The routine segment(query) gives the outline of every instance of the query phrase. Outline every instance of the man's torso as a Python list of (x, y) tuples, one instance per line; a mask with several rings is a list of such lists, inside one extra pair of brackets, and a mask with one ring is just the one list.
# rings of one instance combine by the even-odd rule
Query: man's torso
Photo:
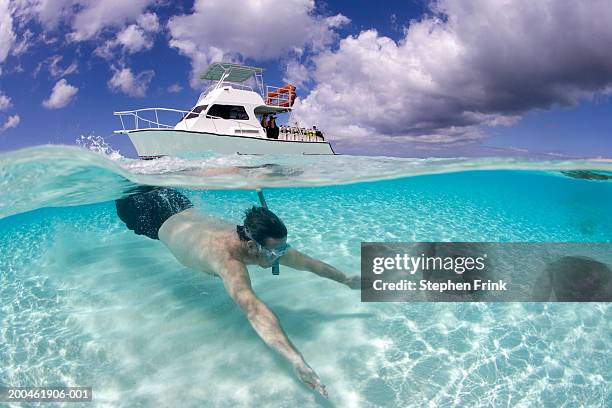
[(217, 275), (224, 262), (229, 258), (228, 248), (236, 228), (228, 223), (217, 218), (205, 215), (192, 208), (171, 216), (164, 222), (159, 230), (159, 239), (172, 253), (179, 262), (189, 268), (203, 271), (212, 275)]

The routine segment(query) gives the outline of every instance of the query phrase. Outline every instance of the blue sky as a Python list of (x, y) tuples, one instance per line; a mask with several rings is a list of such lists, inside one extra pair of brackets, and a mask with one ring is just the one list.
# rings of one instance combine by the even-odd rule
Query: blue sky
[(202, 85), (195, 78), (209, 62), (220, 59), (265, 67), (265, 83), (277, 85), (289, 81), (298, 85), (295, 119), (323, 129), (338, 152), (409, 156), (447, 156), (473, 154), (553, 153), (571, 156), (612, 157), (612, 52), (612, 4), (606, 1), (572, 2), (516, 0), (512, 2), (473, 0), (353, 2), (300, 0), (224, 1), (213, 0), (180, 3), (150, 0), (119, 1), (67, 0), (0, 0), (0, 150), (5, 151), (44, 143), (73, 144), (79, 136), (99, 135), (128, 157), (136, 154), (125, 136), (111, 134), (121, 126), (113, 111), (156, 106), (184, 109), (192, 107)]

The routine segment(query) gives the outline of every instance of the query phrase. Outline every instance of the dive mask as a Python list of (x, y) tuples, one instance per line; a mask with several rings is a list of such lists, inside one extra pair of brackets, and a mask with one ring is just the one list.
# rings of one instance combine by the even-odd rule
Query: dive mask
[(258, 248), (258, 250), (265, 258), (269, 263), (273, 263), (279, 258), (286, 253), (291, 246), (287, 242), (273, 249), (269, 249), (262, 245), (253, 238), (250, 232), (246, 226), (243, 226), (243, 231), (246, 237), (255, 242)]

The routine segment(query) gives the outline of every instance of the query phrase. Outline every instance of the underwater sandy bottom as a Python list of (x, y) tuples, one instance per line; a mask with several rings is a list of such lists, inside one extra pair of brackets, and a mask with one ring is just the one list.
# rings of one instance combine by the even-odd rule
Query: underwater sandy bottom
[[(263, 343), (225, 293), (221, 281), (182, 267), (160, 243), (129, 232), (115, 215), (112, 201), (88, 205), (41, 209), (0, 220), (0, 384), (93, 386), (94, 403), (82, 406), (200, 406), (367, 407), (394, 406), (610, 406), (612, 314), (608, 304), (460, 303), (360, 303), (359, 292), (313, 275), (283, 267), (280, 277), (272, 277), (269, 270), (250, 269), (255, 291), (279, 317), (286, 332), (327, 386), (331, 401), (316, 397), (296, 380), (290, 368)], [(573, 242), (612, 241), (612, 188), (607, 184), (531, 172), (469, 172), (342, 186), (266, 190), (268, 203), (287, 224), (292, 245), (351, 274), (358, 274), (360, 241), (560, 241)], [(253, 191), (184, 191), (201, 210), (238, 222), (247, 206), (257, 202)]]

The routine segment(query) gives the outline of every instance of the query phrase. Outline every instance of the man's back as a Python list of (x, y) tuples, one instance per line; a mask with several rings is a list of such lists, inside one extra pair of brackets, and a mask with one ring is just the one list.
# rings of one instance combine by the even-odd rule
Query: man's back
[(205, 215), (192, 208), (174, 215), (165, 221), (159, 230), (160, 241), (164, 243), (180, 263), (189, 268), (203, 271), (212, 275), (217, 275), (222, 263), (230, 257), (230, 250), (235, 232), (235, 227), (220, 219)]

